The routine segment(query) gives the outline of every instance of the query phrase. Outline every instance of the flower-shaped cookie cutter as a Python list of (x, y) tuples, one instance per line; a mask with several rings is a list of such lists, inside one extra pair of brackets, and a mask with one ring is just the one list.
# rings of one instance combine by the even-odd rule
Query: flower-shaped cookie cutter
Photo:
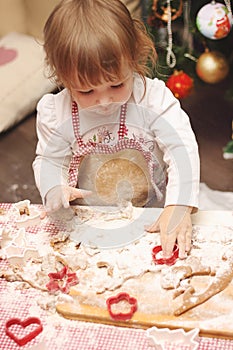
[(187, 346), (190, 350), (194, 350), (198, 349), (199, 345), (198, 338), (199, 333), (199, 329), (197, 328), (191, 330), (187, 332), (184, 331), (184, 329), (177, 329), (171, 330), (167, 328), (158, 328), (154, 326), (146, 330), (146, 335), (149, 340), (151, 346), (152, 345), (157, 350), (163, 350), (167, 349), (168, 345), (172, 345), (176, 346), (181, 345), (186, 347)]
[[(122, 292), (114, 296), (113, 296), (107, 299), (106, 302), (108, 310), (109, 313), (112, 319), (121, 321), (119, 320), (125, 321), (131, 319), (133, 315), (137, 310), (137, 299), (133, 297), (131, 297), (128, 293), (124, 292)], [(112, 305), (115, 304), (119, 303), (121, 301), (127, 301), (131, 306), (130, 311), (126, 313), (121, 313), (123, 312), (118, 313), (114, 313), (112, 310)]]
[[(22, 346), (26, 344), (33, 339), (39, 334), (42, 332), (43, 328), (42, 324), (40, 319), (36, 317), (30, 317), (24, 320), (20, 320), (19, 318), (13, 318), (8, 320), (5, 325), (5, 333), (20, 346)], [(19, 326), (25, 329), (32, 325), (36, 325), (36, 328), (35, 328), (22, 337), (21, 338), (16, 335), (11, 329), (12, 326)]]
[(152, 257), (155, 264), (162, 265), (164, 264), (169, 265), (173, 265), (176, 261), (179, 255), (179, 250), (177, 245), (175, 243), (173, 250), (172, 255), (168, 258), (159, 257), (159, 256), (162, 251), (162, 246), (159, 245), (154, 247), (152, 250)]
[(50, 280), (46, 285), (46, 287), (50, 293), (54, 293), (58, 291), (60, 291), (64, 293), (69, 293), (71, 287), (79, 283), (78, 277), (77, 277), (76, 273), (73, 273), (69, 272), (68, 267), (64, 266), (60, 271), (47, 274), (49, 275)]

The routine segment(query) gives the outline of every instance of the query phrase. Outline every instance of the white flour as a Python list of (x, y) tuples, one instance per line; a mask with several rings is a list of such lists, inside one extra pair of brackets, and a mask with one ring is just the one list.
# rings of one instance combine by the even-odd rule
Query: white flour
[[(138, 311), (150, 315), (172, 315), (173, 312), (182, 301), (182, 295), (174, 299), (174, 289), (166, 290), (161, 287), (161, 280), (162, 276), (171, 274), (172, 267), (155, 265), (152, 259), (152, 250), (154, 246), (160, 244), (159, 235), (142, 233), (140, 238), (134, 240), (129, 244), (118, 248), (104, 249), (93, 248), (77, 241), (67, 240), (63, 242), (61, 233), (55, 234), (46, 229), (47, 224), (43, 223), (36, 234), (32, 233), (28, 230), (26, 234), (27, 240), (38, 250), (40, 258), (34, 261), (29, 261), (24, 265), (20, 266), (17, 271), (23, 278), (27, 277), (33, 284), (43, 286), (46, 290), (46, 285), (49, 281), (48, 273), (60, 271), (63, 263), (69, 267), (71, 271), (76, 272), (80, 282), (72, 290), (77, 296), (72, 299), (59, 291), (54, 295), (44, 291), (38, 291), (37, 296), (30, 308), (30, 314), (39, 315), (42, 309), (48, 316), (43, 339), (53, 338), (53, 330), (57, 323), (69, 326), (70, 323), (56, 314), (56, 303), (73, 303), (77, 310), (82, 303), (91, 305), (106, 309), (106, 299), (122, 291), (126, 292), (138, 299)], [(205, 291), (209, 284), (222, 279), (231, 266), (233, 257), (233, 233), (231, 227), (217, 226), (206, 226), (194, 225), (193, 230), (193, 246), (190, 255), (198, 258), (202, 264), (211, 268), (212, 273), (216, 272), (216, 276), (197, 276), (181, 282), (179, 286), (183, 287), (193, 284), (197, 294)], [(161, 318), (161, 324), (216, 330), (226, 328), (233, 333), (233, 299), (232, 295), (233, 282), (227, 288), (201, 305), (194, 308), (170, 321), (165, 316), (165, 321)], [(24, 301), (24, 296), (21, 290), (16, 290), (15, 286), (26, 288), (22, 282), (6, 283), (6, 289), (0, 295), (0, 301), (1, 305), (14, 308), (15, 299)], [(88, 217), (96, 219), (91, 207), (88, 211), (83, 212), (78, 225), (82, 227), (82, 219), (86, 226)], [(111, 213), (111, 217), (103, 214), (100, 220), (103, 224), (106, 219), (107, 226), (114, 222), (114, 217)], [(182, 266), (186, 264), (186, 260), (178, 260), (174, 266)], [(12, 220), (12, 211), (8, 218), (4, 218), (5, 222)], [(197, 297), (195, 293), (189, 301), (195, 301)], [(11, 232), (12, 236), (17, 235), (15, 227)], [(119, 221), (119, 211), (116, 219)], [(49, 244), (53, 240), (53, 247)], [(175, 285), (179, 285), (179, 278)], [(124, 224), (127, 218), (123, 217)], [(129, 221), (134, 218), (128, 217)]]

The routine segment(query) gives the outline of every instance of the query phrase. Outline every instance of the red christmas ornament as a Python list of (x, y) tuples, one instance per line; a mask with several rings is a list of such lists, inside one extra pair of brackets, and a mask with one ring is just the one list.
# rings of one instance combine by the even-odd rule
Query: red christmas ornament
[(166, 83), (166, 85), (173, 93), (176, 98), (180, 99), (185, 97), (189, 95), (191, 92), (193, 88), (193, 79), (185, 73), (182, 71), (174, 71), (174, 72), (169, 78)]

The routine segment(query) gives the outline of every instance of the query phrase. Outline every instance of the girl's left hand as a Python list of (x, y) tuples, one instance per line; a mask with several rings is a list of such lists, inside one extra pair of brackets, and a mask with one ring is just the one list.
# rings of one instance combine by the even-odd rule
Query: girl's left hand
[(161, 244), (163, 252), (163, 257), (167, 258), (171, 256), (176, 240), (179, 248), (179, 258), (183, 259), (186, 257), (186, 253), (190, 251), (191, 247), (192, 226), (191, 217), (192, 207), (184, 206), (172, 205), (164, 208), (163, 212), (162, 212), (157, 221), (150, 226), (146, 230), (149, 232), (156, 232), (160, 231), (161, 240)]

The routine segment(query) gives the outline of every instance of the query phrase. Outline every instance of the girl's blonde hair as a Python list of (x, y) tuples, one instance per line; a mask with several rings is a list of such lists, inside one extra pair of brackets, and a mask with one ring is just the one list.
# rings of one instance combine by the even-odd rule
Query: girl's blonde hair
[(142, 78), (145, 85), (145, 76), (150, 74), (150, 67), (155, 67), (156, 57), (156, 53), (152, 39), (149, 36), (144, 25), (141, 21), (132, 18), (128, 10), (120, 0), (62, 0), (55, 8), (49, 17), (44, 28), (44, 47), (46, 55), (46, 62), (50, 70), (49, 74), (50, 78), (55, 78), (58, 83), (68, 88), (73, 88), (76, 81), (85, 86), (95, 86), (99, 84), (103, 81), (112, 81), (117, 78), (121, 81), (122, 68), (122, 64), (126, 63), (132, 71), (138, 73)]

